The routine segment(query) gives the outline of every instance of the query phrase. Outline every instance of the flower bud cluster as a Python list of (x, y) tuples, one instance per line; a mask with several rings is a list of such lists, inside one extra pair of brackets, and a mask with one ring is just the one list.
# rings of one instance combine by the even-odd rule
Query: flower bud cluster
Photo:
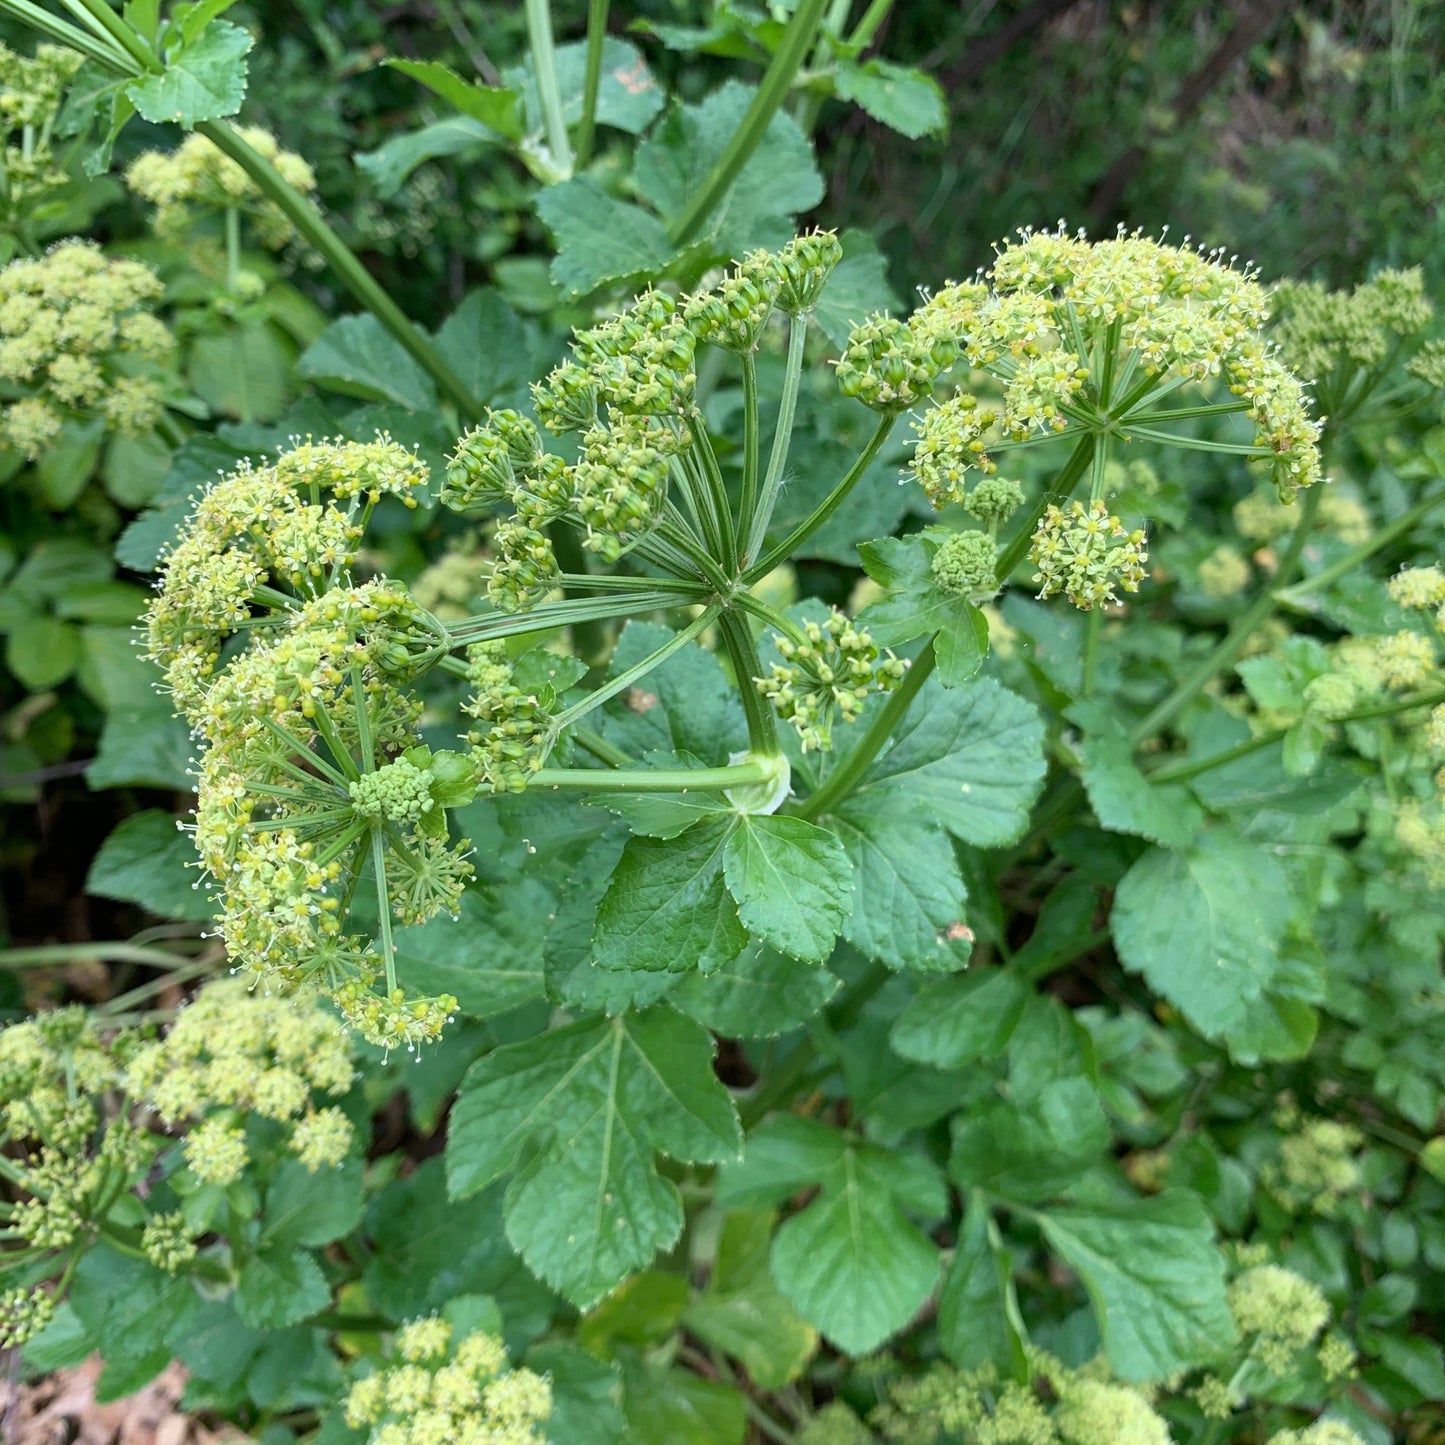
[(162, 389), (153, 372), (172, 350), (175, 340), (151, 310), (164, 288), (151, 268), (137, 261), (110, 259), (88, 241), (66, 241), (40, 257), (16, 260), (0, 271), (0, 382), (10, 383), (20, 395), (0, 406), (0, 449), (13, 448), (35, 461), (56, 443), (66, 417), (95, 417), (128, 436), (150, 430), (162, 415)]
[[(138, 157), (125, 172), (125, 182), (134, 194), (156, 206), (152, 224), (160, 237), (173, 240), (182, 239), (199, 218), (208, 213), (236, 207), (247, 215), (261, 244), (274, 251), (283, 248), (294, 235), (294, 225), (274, 203), (264, 197), (248, 173), (204, 136), (192, 132), (174, 152), (147, 151)], [(315, 189), (315, 176), (310, 166), (299, 156), (282, 149), (269, 131), (254, 127), (238, 127), (239, 138), (273, 166), (294, 189), (307, 194)]]
[(921, 312), (908, 322), (878, 312), (855, 325), (835, 371), (842, 394), (861, 401), (872, 410), (887, 414), (906, 411), (931, 394), (935, 382), (958, 358), (959, 346), (943, 328), (935, 326), (931, 315)]
[(776, 304), (781, 280), (777, 258), (765, 251), (756, 251), (742, 261), (715, 286), (690, 298), (684, 309), (684, 314), (697, 342), (741, 354), (752, 352)]
[(476, 1331), (454, 1340), (452, 1325), (436, 1315), (410, 1322), (396, 1333), (394, 1361), (354, 1383), (345, 1401), (345, 1423), (354, 1430), (367, 1429), (369, 1445), (544, 1445), (553, 1399), (549, 1380), (527, 1369), (510, 1369), (503, 1344), (497, 1337)]
[(1414, 337), (1430, 323), (1434, 310), (1425, 293), (1423, 277), (1418, 267), (1407, 270), (1383, 270), (1350, 291), (1329, 291), (1317, 282), (1287, 281), (1275, 287), (1271, 295), (1272, 332), (1290, 366), (1302, 376), (1324, 382), (1341, 366), (1373, 367), (1385, 360), (1398, 339)]
[(823, 622), (804, 622), (802, 639), (774, 635), (774, 644), (783, 661), (773, 664), (767, 676), (754, 679), (758, 691), (771, 702), (781, 718), (791, 723), (799, 734), (804, 751), (831, 749), (834, 721), (855, 722), (869, 693), (889, 691), (904, 677), (909, 663), (895, 657), (891, 651), (880, 652), (868, 633), (835, 608)]
[(5, 177), (0, 215), (11, 228), (35, 210), (51, 193), (68, 184), (69, 178), (55, 158), (52, 145), (53, 126), (65, 91), (84, 59), (75, 51), (43, 43), (30, 58), (0, 45), (0, 120), (5, 130), (0, 172)]
[(1118, 399), (1107, 393), (1103, 379), (1128, 375), (1149, 379), (1160, 398), (1184, 384), (1220, 377), (1241, 398), (1255, 427), (1254, 445), (1267, 451), (1276, 486), (1284, 499), (1319, 479), (1318, 423), (1310, 417), (1300, 383), (1262, 339), (1267, 299), (1252, 270), (1237, 270), (1219, 253), (1166, 245), (1133, 232), (1093, 244), (1060, 228), (1057, 232), (1026, 232), (1000, 247), (987, 280), (946, 286), (928, 300), (909, 324), (954, 345), (967, 364), (988, 374), (1002, 389), (1002, 404), (981, 401), (972, 390), (956, 392), (916, 419), (915, 474), (936, 506), (963, 501), (968, 472), (993, 473), (997, 446), (1038, 435), (1106, 424), (1103, 412)]
[[(372, 443), (304, 441), (279, 457), (274, 465), (254, 469), (245, 463), (207, 489), (164, 559), (156, 595), (146, 614), (148, 656), (162, 667), (178, 708), (197, 726), (225, 641), (251, 622), (256, 594), (263, 586), (285, 585), (304, 598), (320, 598), (354, 562), (370, 506), (387, 494), (415, 507), (415, 492), (427, 481), (427, 469), (413, 453), (382, 434)], [(324, 624), (327, 612), (341, 608), (378, 638), (389, 633), (402, 643), (411, 632), (404, 595), (396, 588), (376, 587), (370, 592), (316, 604)]]
[(996, 576), (997, 546), (987, 533), (977, 531), (951, 533), (939, 546), (932, 557), (931, 570), (935, 582), (941, 591), (951, 596), (961, 597), (976, 603), (994, 596), (999, 589)]
[(349, 1091), (354, 1075), (349, 1040), (317, 998), (298, 1004), (250, 992), (240, 980), (223, 979), (208, 983), (182, 1011), (164, 1039), (140, 1048), (130, 1060), (126, 1084), (132, 1097), (150, 1107), (168, 1128), (193, 1123), (185, 1145), (186, 1162), (203, 1182), (224, 1186), (237, 1179), (249, 1162), (242, 1123), (251, 1113), (287, 1127), (290, 1147), (310, 1170), (338, 1165), (350, 1149), (353, 1129), (341, 1110), (333, 1106), (315, 1107), (314, 1095), (338, 1097)]
[(1041, 585), (1040, 598), (1063, 592), (1074, 605), (1083, 610), (1118, 602), (1115, 585), (1134, 593), (1145, 575), (1143, 566), (1147, 556), (1144, 531), (1126, 529), (1101, 500), (1086, 506), (1075, 500), (1066, 511), (1051, 505), (1037, 527), (1029, 554), (1037, 570), (1033, 580)]
[(775, 272), (778, 283), (776, 305), (792, 316), (806, 314), (815, 308), (832, 273), (842, 258), (842, 246), (835, 232), (815, 231), (794, 237), (775, 257)]
[(521, 792), (531, 775), (541, 768), (552, 741), (550, 710), (544, 697), (516, 685), (515, 670), (502, 641), (475, 645), (468, 649), (468, 680), (473, 693), (461, 709), (482, 724), (465, 733), (481, 788), (496, 792)]

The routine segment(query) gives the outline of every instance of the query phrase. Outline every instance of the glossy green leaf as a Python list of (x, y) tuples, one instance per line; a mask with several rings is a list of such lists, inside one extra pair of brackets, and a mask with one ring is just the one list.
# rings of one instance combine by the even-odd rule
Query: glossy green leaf
[(789, 956), (816, 963), (826, 960), (847, 915), (853, 883), (852, 869), (840, 842), (829, 830), (794, 817), (744, 814), (728, 830), (724, 847), (724, 874), (744, 927)]

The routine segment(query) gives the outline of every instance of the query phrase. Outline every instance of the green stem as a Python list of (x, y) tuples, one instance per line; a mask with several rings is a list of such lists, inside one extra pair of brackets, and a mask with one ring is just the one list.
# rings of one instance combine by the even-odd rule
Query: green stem
[(780, 563), (794, 554), (798, 547), (822, 527), (847, 498), (885, 443), (897, 420), (896, 414), (882, 415), (866, 446), (849, 471), (812, 513), (758, 562), (743, 573), (742, 581), (749, 586), (768, 574)]
[(66, 7), (88, 25), (97, 38), (107, 40), (127, 56), (136, 68), (137, 73), (160, 70), (160, 64), (151, 47), (110, 7), (106, 0), (62, 0)]
[(601, 735), (585, 727), (578, 726), (573, 729), (573, 736), (577, 744), (599, 761), (611, 768), (621, 768), (630, 766), (634, 760), (625, 751), (613, 744)]
[(144, 1001), (173, 986), (214, 972), (214, 964), (204, 961), (192, 961), (188, 967), (174, 970), (164, 977), (150, 980), (128, 991), (106, 1000), (94, 1008), (95, 1015), (104, 1016), (127, 1012), (130, 1005)]
[(548, 137), (548, 145), (553, 163), (559, 173), (559, 179), (564, 179), (572, 173), (573, 160), (563, 108), (556, 63), (556, 51), (548, 0), (525, 0), (525, 15), (538, 93)]
[(746, 544), (739, 562), (743, 567), (761, 551), (780, 491), (794, 424), (805, 352), (808, 322), (805, 314), (790, 316), (789, 346), (780, 401), (780, 409), (768, 465), (755, 511), (750, 514), (745, 508), (741, 515), (741, 524), (746, 530)]
[(872, 720), (855, 746), (835, 767), (815, 792), (794, 810), (797, 816), (813, 821), (849, 795), (883, 747), (932, 673), (936, 664), (936, 655), (932, 637), (910, 667), (904, 678)]
[[(744, 401), (744, 463), (737, 529), (738, 537), (749, 537), (756, 507), (759, 476), (759, 420), (757, 371), (755, 354), (749, 350), (741, 357)], [(746, 566), (745, 548), (731, 556), (732, 566), (739, 567)]]
[(1273, 585), (1261, 591), (1212, 652), (1186, 674), (1173, 691), (1152, 710), (1129, 735), (1134, 748), (1153, 737), (1174, 720), (1218, 673), (1238, 659), (1252, 635), (1277, 607), (1280, 592), (1294, 571), (1314, 522), (1323, 493), (1322, 483), (1306, 491), (1300, 518), (1280, 560)]
[(878, 30), (893, 7), (894, 0), (873, 0), (846, 42), (850, 48), (865, 49), (872, 41)]
[(524, 613), (472, 616), (448, 627), (455, 646), (542, 631), (589, 621), (610, 619), (669, 609), (678, 606), (677, 594), (659, 591), (542, 603)]
[(612, 793), (685, 793), (695, 791), (720, 791), (769, 782), (779, 775), (776, 759), (759, 757), (745, 762), (723, 767), (687, 769), (542, 769), (528, 778), (528, 791), (541, 787)]
[(721, 606), (713, 606), (705, 610), (687, 627), (678, 632), (665, 644), (552, 719), (551, 730), (554, 736), (613, 697), (618, 695), (695, 639), (712, 624), (722, 610)]
[(389, 997), (397, 987), (397, 981), (390, 901), (385, 869), (385, 845), (381, 828), (372, 828), (370, 846), (371, 859), (375, 878), (379, 916), (379, 924), (385, 972), (385, 988)]
[(13, 948), (0, 950), (0, 968), (18, 969), (65, 965), (81, 960), (98, 959), (176, 970), (189, 966), (193, 960), (188, 956), (172, 954), (164, 950), (140, 946), (125, 942), (99, 941)]
[(1329, 566), (1293, 585), (1277, 590), (1278, 599), (1287, 604), (1330, 585), (1397, 538), (1410, 531), (1433, 510), (1445, 502), (1445, 488), (1425, 498)]
[(703, 183), (693, 193), (690, 200), (669, 227), (669, 239), (681, 247), (695, 239), (756, 148), (785, 97), (815, 35), (829, 0), (800, 0), (744, 117)]
[(579, 171), (590, 165), (594, 147), (596, 116), (609, 7), (608, 0), (589, 0), (582, 114), (576, 137), (576, 166)]
[(124, 52), (117, 49), (108, 40), (102, 40), (46, 11), (29, 0), (0, 0), (0, 12), (7, 13), (23, 25), (59, 44), (77, 51), (114, 73), (135, 76), (140, 70)]
[(224, 223), (227, 265), (227, 283), (229, 295), (235, 296), (239, 287), (239, 280), (242, 267), (242, 259), (239, 209), (232, 204), (224, 209)]
[(774, 758), (781, 754), (774, 716), (770, 705), (757, 691), (755, 680), (761, 673), (761, 663), (747, 620), (738, 610), (726, 609), (718, 616), (718, 626), (731, 662), (747, 725), (750, 751), (759, 757)]
[(363, 305), (423, 368), (466, 420), (477, 421), (485, 410), (434, 345), (418, 330), (324, 219), (314, 204), (287, 182), (271, 163), (254, 150), (224, 121), (204, 121), (195, 128), (244, 170), (260, 191), (290, 220), (297, 230), (327, 262), (358, 302)]
[(1001, 585), (1006, 582), (1029, 548), (1038, 524), (1050, 505), (1063, 505), (1092, 462), (1096, 439), (1090, 432), (1080, 438), (1070, 456), (1036, 504), (1000, 557), (996, 569), (996, 577)]
[(695, 420), (694, 431), (696, 439), (694, 449), (701, 458), (704, 476), (717, 518), (720, 550), (717, 559), (725, 565), (730, 565), (736, 551), (732, 512), (725, 483), (710, 436), (700, 412)]

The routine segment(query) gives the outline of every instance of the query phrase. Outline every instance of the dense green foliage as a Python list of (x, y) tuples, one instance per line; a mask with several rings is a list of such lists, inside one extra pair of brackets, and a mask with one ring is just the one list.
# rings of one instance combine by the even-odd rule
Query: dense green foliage
[(273, 1444), (848, 1445), (1375, 1445), (1435, 1438), (1445, 1394), (1445, 570), (1445, 346), (1435, 308), (1445, 163), (1413, 139), (1443, 108), (1428, 6), (1294, 15), (1020, 6), (990, 21), (930, 5), (436, 5), (422, 22), (360, 6), (0, 1), (0, 248), (0, 858), (4, 858), (0, 1338), (36, 1374), (102, 1355), (101, 1396), (125, 1397), (180, 1358), (190, 1406)]

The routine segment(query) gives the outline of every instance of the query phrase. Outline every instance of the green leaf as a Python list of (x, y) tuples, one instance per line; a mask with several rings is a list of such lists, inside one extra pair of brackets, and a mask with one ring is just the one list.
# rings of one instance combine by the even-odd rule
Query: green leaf
[(410, 1176), (390, 1182), (372, 1201), (363, 1228), (373, 1247), (362, 1280), (368, 1302), (397, 1321), (427, 1314), (460, 1295), (485, 1294), (495, 1299), (503, 1313), (509, 1350), (515, 1350), (546, 1328), (554, 1296), (531, 1277), (505, 1240), (501, 1188), (489, 1189), (461, 1200), (448, 1199), (442, 1158), (425, 1160)]
[(298, 1323), (324, 1310), (331, 1301), (331, 1290), (320, 1267), (311, 1252), (305, 1249), (288, 1249), (283, 1245), (257, 1252), (242, 1266), (236, 1290), (236, 1309), (245, 1323), (261, 1329), (277, 1329)]
[(82, 657), (81, 636), (75, 627), (52, 616), (42, 614), (36, 616), (8, 633), (5, 649), (5, 666), (30, 692), (41, 692), (57, 686), (72, 674)]
[(769, 1269), (769, 1252), (776, 1216), (771, 1210), (737, 1210), (726, 1214), (719, 1237), (716, 1258), (707, 1290), (692, 1301), (682, 1319), (687, 1328), (703, 1340), (741, 1362), (753, 1383), (764, 1389), (780, 1389), (798, 1376), (818, 1349), (818, 1332), (792, 1310), (779, 1292)]
[(947, 132), (948, 112), (944, 94), (938, 82), (921, 70), (880, 59), (873, 59), (860, 64), (848, 61), (840, 61), (833, 81), (835, 92), (840, 99), (855, 102), (876, 120), (911, 139)]
[(551, 278), (567, 297), (583, 296), (606, 284), (619, 285), (660, 274), (676, 255), (663, 224), (641, 208), (611, 196), (590, 176), (579, 176), (538, 192), (535, 203), (538, 215), (553, 237), (557, 252), (550, 269)]
[(506, 1192), (506, 1233), (534, 1273), (586, 1309), (678, 1237), (684, 1218), (675, 1185), (657, 1175), (654, 1154), (691, 1162), (717, 1162), (735, 1155), (742, 1141), (731, 1099), (712, 1071), (713, 1041), (703, 1028), (670, 1010), (663, 1008), (612, 1020), (583, 1020), (496, 1050), (472, 1065), (450, 1119), (447, 1148), (448, 1189), (462, 1199), (496, 1179), (516, 1171)]
[(672, 1004), (721, 1037), (747, 1039), (774, 1037), (802, 1025), (825, 1006), (841, 986), (841, 979), (826, 969), (794, 959), (760, 942), (755, 942), (725, 967), (707, 975), (689, 973), (668, 996)]
[(1094, 1305), (1107, 1356), (1115, 1373), (1127, 1381), (1159, 1380), (1194, 1366), (1215, 1363), (1233, 1347), (1237, 1335), (1225, 1300), (1225, 1263), (1214, 1242), (1212, 1223), (1204, 1206), (1194, 1195), (1172, 1189), (1154, 1197), (1057, 1209), (1036, 1217), (1052, 1249), (1079, 1275)]
[(1099, 823), (1109, 830), (1142, 836), (1169, 849), (1187, 848), (1198, 834), (1203, 822), (1203, 812), (1183, 784), (1153, 783), (1134, 764), (1132, 747), (1122, 729), (1117, 727), (1088, 735), (1082, 746), (1082, 781)]
[(426, 125), (414, 131), (393, 137), (373, 151), (356, 153), (355, 160), (358, 168), (372, 180), (380, 197), (386, 200), (394, 197), (415, 169), (430, 160), (469, 152), (480, 146), (496, 144), (499, 138), (490, 128), (469, 117), (457, 115)]
[(842, 233), (843, 258), (835, 268), (812, 315), (817, 325), (836, 347), (843, 348), (855, 323), (877, 312), (896, 313), (902, 306), (888, 279), (887, 259), (878, 250), (871, 234), (865, 231), (849, 229)]
[(70, 1295), (71, 1306), (97, 1348), (106, 1358), (138, 1360), (168, 1347), (185, 1333), (200, 1306), (193, 1282), (187, 1276), (169, 1276), (143, 1260), (121, 1255), (103, 1242), (89, 1247), (77, 1267)]
[(86, 880), (85, 891), (99, 897), (117, 899), (137, 904), (160, 917), (209, 922), (216, 912), (204, 889), (196, 886), (200, 880), (194, 844), (171, 814), (152, 808), (127, 817), (107, 838), (93, 860)]
[(484, 885), (466, 889), (457, 919), (442, 915), (422, 925), (396, 931), (396, 956), (408, 986), (429, 994), (445, 992), (455, 995), (464, 1014), (487, 1019), (544, 996), (543, 961), (537, 946), (537, 920), (549, 913), (552, 894), (544, 885), (524, 877), (501, 890)]
[(486, 86), (465, 80), (449, 67), (439, 62), (387, 58), (385, 64), (406, 74), (439, 95), (461, 112), (508, 139), (519, 140), (523, 133), (521, 98), (515, 90)]
[(259, 1241), (262, 1249), (325, 1245), (352, 1232), (361, 1221), (364, 1206), (361, 1159), (354, 1157), (338, 1167), (310, 1171), (296, 1159), (283, 1160), (266, 1191)]
[(743, 1397), (736, 1388), (680, 1368), (645, 1363), (630, 1356), (622, 1361), (628, 1445), (742, 1445), (748, 1429)]
[[(602, 71), (596, 101), (596, 123), (636, 135), (644, 131), (664, 105), (664, 94), (641, 52), (630, 42), (608, 35), (601, 46)], [(588, 46), (585, 40), (557, 46), (555, 54), (555, 69), (564, 120), (570, 128), (581, 120)], [(526, 107), (528, 129), (537, 133), (544, 125), (534, 72), (529, 64), (508, 69), (503, 76), (512, 87), (521, 91)]]
[(1014, 841), (1023, 833), (1045, 772), (1042, 723), (1034, 707), (989, 678), (978, 678), (964, 687), (947, 691), (934, 679), (928, 680), (895, 737), (894, 746), (874, 763), (850, 801), (850, 817), (868, 816), (898, 821), (935, 821), (964, 842), (980, 847), (1000, 847)]
[(597, 911), (593, 954), (603, 968), (682, 972), (697, 968), (706, 973), (738, 956), (749, 938), (724, 880), (724, 857), (739, 815), (731, 814), (722, 819), (700, 823), (674, 839), (632, 838), (626, 845)]
[(547, 1440), (553, 1445), (622, 1445), (627, 1425), (621, 1409), (622, 1383), (617, 1365), (598, 1360), (581, 1350), (560, 1342), (548, 1342), (529, 1351), (522, 1362), (529, 1368), (548, 1377), (552, 1387), (552, 1409), (547, 1422)]
[(436, 333), (436, 346), (479, 403), (491, 403), (501, 394), (520, 390), (532, 376), (533, 352), (527, 327), (494, 289), (486, 288), (472, 291), (444, 321)]
[(105, 433), (104, 420), (97, 418), (89, 420), (66, 419), (56, 442), (35, 465), (34, 476), (44, 503), (55, 511), (68, 510), (80, 496), (95, 471)]
[(184, 721), (174, 716), (169, 704), (157, 696), (144, 706), (116, 705), (105, 717), (96, 757), (86, 772), (87, 785), (95, 790), (126, 786), (146, 786), (185, 792), (194, 791), (195, 781), (191, 771), (196, 746)]
[(43, 1330), (28, 1341), (23, 1348), (23, 1358), (31, 1369), (46, 1374), (81, 1363), (96, 1349), (96, 1341), (67, 1299), (59, 1305)]
[(742, 1164), (722, 1170), (717, 1200), (723, 1204), (770, 1203), (811, 1185), (820, 1186), (819, 1196), (780, 1228), (771, 1250), (772, 1273), (784, 1297), (843, 1352), (856, 1355), (870, 1351), (907, 1324), (932, 1291), (938, 1278), (938, 1248), (909, 1220), (908, 1213), (933, 1213), (944, 1201), (932, 1167), (914, 1155), (912, 1166), (895, 1152), (858, 1142), (820, 1123), (786, 1115), (769, 1119), (749, 1136)]
[(1011, 1258), (1003, 1247), (996, 1224), (980, 1196), (971, 1196), (957, 1239), (954, 1256), (944, 1278), (938, 1300), (939, 1337), (945, 1352), (958, 1368), (969, 1370), (992, 1364), (1007, 1377), (1019, 1378), (1026, 1369), (1026, 1334), (1014, 1290)]
[(972, 934), (964, 922), (967, 895), (950, 838), (938, 827), (870, 813), (867, 804), (857, 808), (847, 799), (830, 818), (853, 869), (852, 910), (844, 924), (845, 937), (863, 954), (896, 970), (909, 969), (925, 972), (950, 972), (966, 966), (972, 949)]
[(1178, 1008), (1196, 1029), (1210, 1038), (1225, 1038), (1244, 1023), (1275, 975), (1279, 959), (1278, 948), (1290, 915), (1290, 897), (1284, 873), (1267, 853), (1226, 832), (1211, 829), (1187, 852), (1150, 849), (1134, 864), (1117, 889), (1110, 924), (1122, 963)]
[(247, 55), (254, 43), (252, 35), (229, 21), (214, 19), (194, 41), (185, 45), (178, 55), (170, 56), (164, 72), (140, 78), (126, 87), (126, 95), (143, 118), (153, 123), (174, 122), (189, 130), (200, 122), (234, 115), (240, 109), (246, 93), (248, 74)]
[[(823, 197), (823, 184), (809, 142), (791, 117), (779, 110), (707, 223), (707, 253), (722, 259), (739, 256), (756, 247), (777, 247), (793, 234), (792, 218), (815, 207)], [(756, 91), (731, 80), (698, 104), (678, 107), (660, 122), (636, 151), (633, 180), (642, 196), (669, 220), (681, 213), (695, 191), (702, 186), (750, 107)]]
[(435, 388), (424, 370), (372, 314), (362, 314), (344, 317), (332, 323), (295, 364), (297, 374), (331, 390), (373, 401), (390, 401), (419, 412), (436, 405)]
[(1097, 1092), (1087, 1078), (1075, 1077), (1051, 1081), (1030, 1100), (996, 1099), (954, 1116), (949, 1173), (962, 1190), (981, 1188), (1008, 1200), (1030, 1202), (1057, 1196), (1103, 1158), (1110, 1141), (1110, 1128)]
[(578, 1325), (577, 1342), (594, 1355), (605, 1359), (615, 1353), (618, 1345), (646, 1348), (662, 1344), (676, 1332), (689, 1300), (689, 1284), (682, 1275), (661, 1270), (647, 1270), (626, 1280)]
[(990, 967), (958, 976), (926, 981), (893, 1025), (889, 1043), (905, 1059), (949, 1070), (1000, 1057), (1020, 1020), (1030, 992), (1026, 984), (1011, 970)]
[(725, 835), (724, 870), (728, 889), (737, 901), (743, 926), (790, 956), (818, 964), (827, 958), (847, 915), (853, 872), (840, 841), (826, 829), (794, 817), (742, 814)]
[(261, 321), (227, 325), (224, 330), (198, 334), (192, 341), (187, 359), (187, 374), (191, 387), (216, 413), (248, 422), (272, 422), (282, 415), (288, 398), (290, 377), (295, 350), (270, 323)]

